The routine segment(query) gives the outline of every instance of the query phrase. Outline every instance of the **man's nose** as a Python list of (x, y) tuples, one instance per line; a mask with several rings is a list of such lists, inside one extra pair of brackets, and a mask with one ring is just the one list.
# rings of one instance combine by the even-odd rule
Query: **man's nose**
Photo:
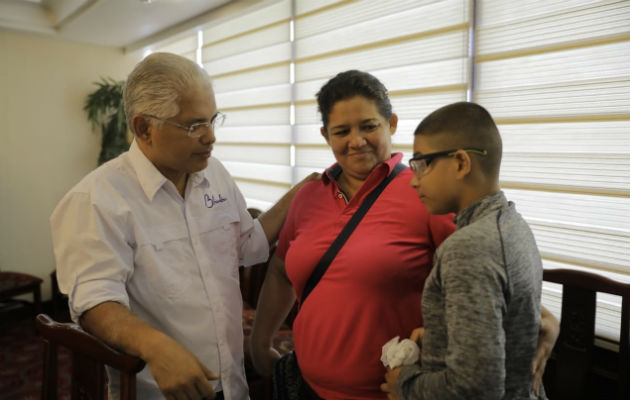
[(206, 129), (205, 129), (203, 133), (199, 138), (200, 142), (203, 144), (211, 144), (215, 143), (216, 139), (215, 133), (214, 129), (211, 126)]

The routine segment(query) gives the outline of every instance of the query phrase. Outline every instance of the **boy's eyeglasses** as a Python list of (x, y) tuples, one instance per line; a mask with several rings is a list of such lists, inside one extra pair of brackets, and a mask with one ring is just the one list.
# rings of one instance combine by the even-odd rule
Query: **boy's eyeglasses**
[(409, 165), (411, 169), (418, 177), (422, 176), (430, 164), (435, 158), (442, 157), (449, 157), (454, 156), (456, 152), (460, 150), (477, 154), (484, 156), (488, 154), (486, 150), (470, 148), (465, 148), (463, 149), (456, 149), (437, 152), (431, 153), (415, 156), (409, 160)]
[(142, 114), (146, 117), (155, 119), (187, 131), (187, 135), (191, 138), (198, 138), (210, 129), (214, 130), (218, 127), (222, 126), (225, 120), (226, 115), (218, 111), (209, 122), (204, 122), (194, 123), (190, 125), (186, 125), (175, 122), (168, 119), (161, 118), (153, 115), (147, 114)]

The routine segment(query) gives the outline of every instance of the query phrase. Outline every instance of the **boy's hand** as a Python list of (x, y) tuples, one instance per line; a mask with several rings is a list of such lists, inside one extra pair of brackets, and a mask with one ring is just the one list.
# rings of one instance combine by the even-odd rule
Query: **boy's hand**
[(413, 330), (410, 336), (410, 340), (411, 340), (417, 343), (421, 350), (422, 346), (422, 339), (424, 335), (424, 329), (425, 328), (421, 327)]
[(542, 383), (542, 379), (547, 361), (551, 354), (559, 333), (559, 325), (558, 321), (546, 308), (542, 307), (541, 310), (541, 320), (538, 340), (538, 344), (532, 363), (532, 372), (533, 378), (532, 385), (532, 389), (535, 395), (539, 396), (540, 387)]
[(386, 393), (389, 400), (399, 400), (396, 389), (397, 385), (398, 377), (403, 367), (398, 367), (393, 369), (388, 369), (388, 370), (385, 376), (386, 382), (380, 385), (381, 390)]

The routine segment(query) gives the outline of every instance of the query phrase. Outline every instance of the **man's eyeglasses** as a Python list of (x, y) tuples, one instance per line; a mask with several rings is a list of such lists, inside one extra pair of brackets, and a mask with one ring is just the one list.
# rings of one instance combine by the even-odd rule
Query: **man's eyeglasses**
[(213, 131), (217, 128), (223, 125), (225, 118), (225, 113), (217, 112), (212, 118), (209, 122), (202, 122), (194, 123), (190, 125), (186, 125), (175, 122), (168, 119), (161, 118), (153, 115), (147, 114), (142, 114), (146, 117), (155, 119), (187, 131), (188, 136), (192, 138), (198, 138), (201, 136), (211, 128)]
[(437, 152), (431, 153), (415, 156), (409, 160), (409, 165), (411, 169), (418, 177), (422, 176), (430, 164), (435, 158), (442, 157), (450, 157), (454, 155), (457, 151), (461, 150), (467, 152), (478, 154), (484, 156), (488, 154), (486, 150), (470, 148), (465, 148), (463, 149), (456, 149)]

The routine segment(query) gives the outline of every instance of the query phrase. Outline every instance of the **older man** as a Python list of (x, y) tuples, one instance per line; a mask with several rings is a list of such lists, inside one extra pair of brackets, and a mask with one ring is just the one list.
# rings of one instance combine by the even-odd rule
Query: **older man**
[[(155, 53), (141, 61), (128, 77), (123, 95), (128, 125), (136, 136), (129, 151), (93, 171), (66, 194), (50, 217), (60, 288), (68, 294), (72, 317), (87, 330), (111, 345), (145, 360), (148, 366), (137, 377), (138, 398), (198, 399), (206, 397), (240, 400), (249, 397), (243, 366), (241, 315), (242, 304), (238, 284), (238, 266), (259, 263), (268, 257), (269, 243), (275, 240), (297, 187), (293, 188), (274, 206), (255, 221), (249, 216), (243, 196), (222, 164), (210, 156), (215, 139), (214, 129), (222, 120), (207, 73), (193, 62), (173, 54)], [(111, 398), (119, 398), (116, 377), (110, 381)]]

